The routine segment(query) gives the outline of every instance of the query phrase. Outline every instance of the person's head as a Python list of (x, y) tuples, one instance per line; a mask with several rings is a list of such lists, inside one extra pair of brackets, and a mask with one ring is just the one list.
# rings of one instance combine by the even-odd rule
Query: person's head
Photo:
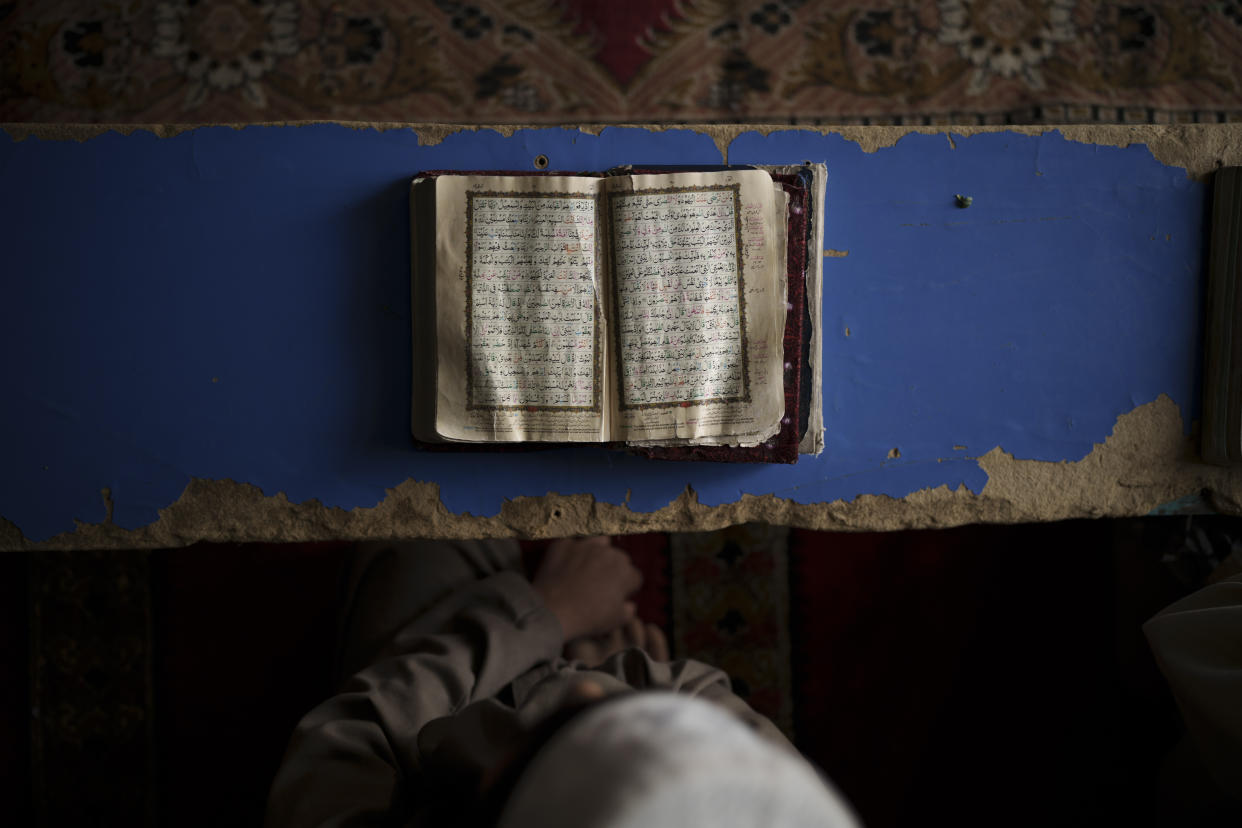
[(580, 685), (560, 709), (541, 723), (522, 748), (496, 773), (485, 776), (473, 822), (507, 828), (651, 828), (655, 826), (853, 826), (858, 825), (842, 799), (806, 760), (785, 747), (768, 741), (731, 713), (710, 702), (668, 692), (636, 692), (607, 696), (588, 685)]

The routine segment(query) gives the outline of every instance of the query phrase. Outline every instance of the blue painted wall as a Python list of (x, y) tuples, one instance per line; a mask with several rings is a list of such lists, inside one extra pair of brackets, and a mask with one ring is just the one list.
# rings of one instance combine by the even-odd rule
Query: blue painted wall
[[(1123, 149), (1005, 133), (960, 137), (910, 135), (871, 155), (837, 136), (801, 131), (741, 135), (730, 148), (731, 163), (825, 162), (829, 169), (825, 247), (849, 254), (825, 259), (824, 340), (825, 454), (790, 467), (652, 462), (592, 447), (522, 454), (430, 454), (413, 451), (407, 429), (410, 386), (407, 183), (416, 171), (434, 168), (527, 169), (541, 152), (557, 170), (597, 170), (624, 163), (721, 163), (715, 143), (696, 132), (607, 129), (598, 137), (570, 130), (457, 133), (435, 146), (420, 146), (415, 133), (316, 125), (299, 127), (202, 128), (170, 138), (110, 133), (82, 142), (0, 138), (0, 311), (4, 406), (0, 406), (0, 513), (35, 541), (106, 517), (101, 488), (111, 488), (115, 523), (129, 529), (152, 522), (192, 478), (230, 479), (334, 507), (373, 506), (405, 478), (436, 481), (449, 510), (491, 516), (508, 496), (585, 492), (642, 511), (662, 507), (691, 485), (707, 505), (769, 492), (807, 504), (878, 492), (898, 497), (940, 483), (981, 491), (987, 477), (972, 458), (998, 445), (1020, 458), (1076, 461), (1110, 433), (1117, 416), (1166, 392), (1189, 420), (1198, 416), (1198, 356), (1204, 187), (1137, 146)], [(956, 192), (974, 197), (968, 210), (953, 206)]]

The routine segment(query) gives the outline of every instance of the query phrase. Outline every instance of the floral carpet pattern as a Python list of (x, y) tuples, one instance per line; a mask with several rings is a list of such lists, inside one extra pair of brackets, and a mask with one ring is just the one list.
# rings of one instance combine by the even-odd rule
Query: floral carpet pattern
[(719, 667), (729, 674), (734, 692), (756, 710), (776, 723), (791, 739), (795, 738), (790, 651), (789, 528), (752, 523), (712, 532), (671, 534), (669, 540), (672, 649), (677, 657), (688, 657)]
[(797, 0), (630, 0), (622, 4), (587, 0), (396, 0), (138, 0), (93, 2), (0, 2), (0, 121), (93, 122), (240, 122), (315, 119), (489, 123), (655, 122), (904, 123), (1213, 122), (1242, 119), (1242, 1), (1180, 3), (1095, 0), (853, 0), (833, 4)]
[[(124, 814), (129, 825), (148, 824), (154, 813), (153, 731), (154, 721), (148, 554), (140, 551), (46, 551), (30, 558), (30, 716), (29, 720), (33, 821), (39, 825), (92, 824), (102, 815)], [(125, 784), (100, 771), (100, 767), (125, 768)], [(20, 803), (14, 824), (22, 824)]]

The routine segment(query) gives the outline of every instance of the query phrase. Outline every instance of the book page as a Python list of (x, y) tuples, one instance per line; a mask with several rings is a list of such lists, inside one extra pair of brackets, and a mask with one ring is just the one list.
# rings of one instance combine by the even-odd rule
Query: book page
[(476, 441), (599, 441), (604, 438), (609, 393), (603, 376), (607, 336), (601, 300), (602, 241), (597, 227), (602, 179), (564, 176), (449, 176), (438, 177), (436, 197), (437, 230), (436, 249), (437, 375), (436, 430), (444, 439)]
[(614, 437), (644, 444), (672, 441), (754, 444), (777, 433), (784, 410), (783, 337), (785, 314), (785, 200), (764, 170), (632, 176), (608, 179), (608, 206), (615, 372)]
[(826, 165), (814, 164), (814, 185), (812, 197), (814, 207), (812, 237), (808, 252), (808, 262), (806, 296), (812, 328), (810, 344), (810, 360), (812, 383), (808, 427), (799, 446), (800, 453), (819, 455), (825, 448), (822, 387), (822, 318), (824, 249), (823, 244), (825, 223), (824, 218), (827, 172)]

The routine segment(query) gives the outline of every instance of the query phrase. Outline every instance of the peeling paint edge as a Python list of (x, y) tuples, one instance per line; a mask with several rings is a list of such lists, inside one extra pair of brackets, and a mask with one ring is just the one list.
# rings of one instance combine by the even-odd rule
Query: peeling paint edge
[(26, 539), (15, 525), (0, 518), (0, 550), (171, 548), (199, 542), (293, 542), (428, 537), (457, 538), (505, 537), (548, 538), (572, 535), (712, 530), (755, 520), (806, 529), (838, 531), (882, 531), (951, 527), (973, 523), (1017, 523), (1081, 518), (1140, 516), (1188, 494), (1203, 493), (1217, 510), (1242, 514), (1242, 471), (1200, 463), (1192, 439), (1184, 436), (1180, 411), (1171, 399), (1164, 395), (1118, 417), (1112, 434), (1079, 461), (1017, 460), (998, 446), (976, 459), (989, 478), (981, 493), (945, 485), (917, 491), (902, 498), (868, 494), (828, 503), (801, 504), (773, 495), (744, 495), (734, 503), (706, 506), (689, 487), (662, 509), (647, 513), (632, 511), (626, 504), (600, 503), (590, 494), (519, 497), (504, 502), (497, 516), (485, 517), (452, 513), (443, 505), (437, 484), (408, 480), (394, 488), (375, 507), (327, 508), (316, 499), (295, 505), (282, 493), (266, 497), (257, 486), (225, 480), (193, 479), (177, 501), (161, 511), (155, 523), (129, 531), (107, 521), (98, 525), (78, 522), (77, 529), (38, 543)]
[(866, 153), (894, 146), (902, 138), (910, 134), (945, 135), (954, 149), (957, 137), (1003, 132), (1034, 136), (1055, 132), (1076, 143), (1124, 148), (1137, 144), (1146, 146), (1156, 160), (1165, 165), (1184, 168), (1189, 177), (1198, 180), (1222, 166), (1242, 164), (1242, 123), (1165, 125), (1155, 124), (1131, 125), (1112, 124), (1024, 125), (817, 126), (778, 124), (674, 124), (662, 125), (627, 123), (607, 124), (466, 124), (306, 120), (242, 123), (106, 124), (0, 123), (0, 128), (16, 142), (31, 137), (47, 140), (74, 140), (80, 142), (112, 131), (125, 135), (145, 130), (163, 139), (203, 127), (222, 126), (239, 130), (245, 127), (335, 125), (353, 129), (410, 130), (416, 133), (420, 146), (433, 146), (456, 132), (490, 130), (507, 137), (520, 130), (571, 129), (596, 136), (607, 128), (633, 128), (651, 131), (691, 131), (710, 136), (727, 164), (730, 144), (741, 134), (753, 132), (766, 136), (776, 132), (798, 131), (830, 135), (834, 134), (855, 143)]

